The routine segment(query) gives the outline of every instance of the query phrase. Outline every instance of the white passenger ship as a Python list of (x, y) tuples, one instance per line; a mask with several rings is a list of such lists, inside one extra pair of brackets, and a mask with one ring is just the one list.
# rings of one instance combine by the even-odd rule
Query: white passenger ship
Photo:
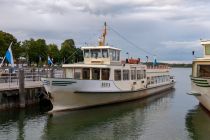
[(191, 81), (191, 88), (192, 90), (190, 94), (195, 96), (204, 107), (210, 111), (210, 40), (205, 40), (207, 41), (202, 40), (204, 41), (201, 41), (201, 45), (203, 46), (204, 50), (204, 57), (202, 58), (198, 58), (194, 60), (193, 61)]
[(42, 78), (43, 84), (45, 88), (47, 93), (50, 95), (53, 106), (53, 111), (63, 110), (70, 109), (78, 109), (101, 105), (133, 100), (141, 98), (155, 94), (173, 88), (175, 82), (173, 78), (169, 74), (169, 68), (166, 66), (147, 66), (141, 63), (139, 59), (128, 59), (125, 61), (120, 61), (120, 54), (121, 50), (110, 46), (105, 46), (106, 26), (105, 26), (103, 34), (98, 46), (82, 47), (83, 52), (84, 56), (84, 63), (67, 64), (63, 64), (65, 78)]

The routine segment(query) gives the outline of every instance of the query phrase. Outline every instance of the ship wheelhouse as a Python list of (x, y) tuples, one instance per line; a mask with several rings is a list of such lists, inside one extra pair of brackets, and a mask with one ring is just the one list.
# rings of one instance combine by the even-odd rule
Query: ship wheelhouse
[(210, 41), (208, 40), (206, 41), (201, 41), (201, 45), (205, 48), (203, 49), (204, 51), (204, 57), (202, 58), (198, 58), (193, 61), (192, 75), (193, 77), (204, 78), (210, 78)]
[(97, 47), (82, 47), (84, 59), (84, 62), (82, 63), (70, 64), (63, 64), (64, 72), (65, 77), (68, 78), (84, 80), (111, 80), (114, 78), (109, 76), (111, 76), (111, 67), (114, 65), (120, 66), (121, 65), (120, 58), (120, 51), (122, 50), (113, 47), (107, 46), (99, 46)]

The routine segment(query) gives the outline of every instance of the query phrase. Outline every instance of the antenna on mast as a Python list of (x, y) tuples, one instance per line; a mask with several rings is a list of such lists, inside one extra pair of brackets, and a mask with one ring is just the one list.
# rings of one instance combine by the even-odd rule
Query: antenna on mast
[(107, 31), (107, 25), (105, 21), (104, 25), (104, 29), (102, 34), (99, 40), (99, 46), (105, 46), (105, 42)]

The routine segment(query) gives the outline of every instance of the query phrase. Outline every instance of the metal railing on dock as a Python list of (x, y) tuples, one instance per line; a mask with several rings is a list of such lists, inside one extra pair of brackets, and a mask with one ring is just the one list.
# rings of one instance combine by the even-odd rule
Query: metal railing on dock
[[(51, 77), (49, 76), (58, 77), (62, 77), (63, 75), (63, 71), (59, 69), (54, 69), (52, 72), (52, 69), (37, 69), (25, 68), (24, 71), (24, 78), (25, 88), (29, 88), (40, 87), (42, 86), (41, 77)], [(12, 73), (5, 71), (5, 69), (1, 69), (0, 76), (0, 91), (7, 90), (11, 90), (20, 88), (19, 87), (19, 81), (18, 70)]]

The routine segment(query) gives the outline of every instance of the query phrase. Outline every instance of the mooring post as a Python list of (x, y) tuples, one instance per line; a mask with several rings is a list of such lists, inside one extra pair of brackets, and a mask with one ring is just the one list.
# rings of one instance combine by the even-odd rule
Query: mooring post
[(20, 108), (25, 108), (25, 94), (24, 79), (24, 70), (23, 69), (19, 69), (19, 75), (18, 73), (19, 81), (19, 94)]
[(54, 71), (53, 66), (50, 70), (50, 78), (53, 78), (54, 76)]

